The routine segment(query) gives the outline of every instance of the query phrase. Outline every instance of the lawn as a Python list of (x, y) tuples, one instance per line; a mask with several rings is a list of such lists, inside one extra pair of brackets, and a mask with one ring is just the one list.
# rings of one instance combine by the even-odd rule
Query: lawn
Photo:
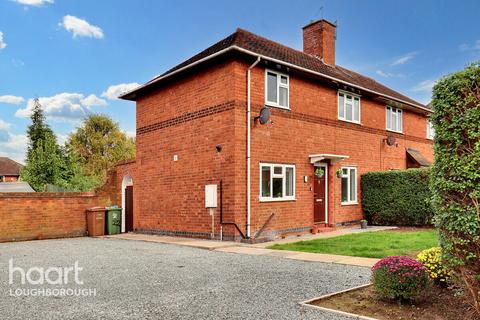
[(271, 249), (298, 251), (316, 253), (334, 254), (341, 255), (361, 257), (382, 258), (388, 256), (394, 256), (403, 255), (414, 256), (420, 251), (431, 247), (438, 246), (438, 235), (436, 230), (427, 230), (405, 231), (383, 231), (359, 233), (350, 234), (336, 237), (291, 243), (283, 244), (277, 244), (267, 247)]

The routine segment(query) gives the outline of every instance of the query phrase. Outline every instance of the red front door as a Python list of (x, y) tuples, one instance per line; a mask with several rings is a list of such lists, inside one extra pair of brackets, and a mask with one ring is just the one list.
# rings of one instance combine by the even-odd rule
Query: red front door
[[(313, 180), (314, 204), (314, 223), (327, 223), (326, 193), (326, 184), (328, 172), (328, 167), (315, 167), (315, 172)], [(321, 171), (319, 170), (323, 170), (323, 175), (320, 175)]]

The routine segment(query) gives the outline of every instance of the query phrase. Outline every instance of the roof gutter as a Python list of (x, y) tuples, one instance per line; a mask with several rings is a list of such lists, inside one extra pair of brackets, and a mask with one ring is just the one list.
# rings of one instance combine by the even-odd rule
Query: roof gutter
[(290, 63), (277, 59), (262, 55), (235, 45), (226, 48), (206, 57), (192, 63), (151, 81), (135, 89), (120, 96), (119, 98), (129, 100), (129, 96), (142, 89), (150, 85), (183, 71), (208, 60), (212, 59), (229, 51), (236, 50), (264, 60), (270, 61), (312, 74), (325, 78), (374, 94), (417, 108), (427, 112), (433, 112), (431, 110), (419, 105), (413, 104), (404, 100), (392, 97), (358, 85), (318, 72)]
[(262, 59), (271, 61), (280, 64), (293, 68), (309, 73), (342, 83), (346, 85), (360, 89), (364, 91), (372, 93), (401, 103), (415, 107), (421, 109), (425, 111), (432, 112), (431, 110), (426, 108), (419, 105), (413, 104), (409, 102), (380, 93), (370, 89), (365, 88), (361, 86), (354, 84), (348, 82), (328, 75), (305, 68), (280, 60), (257, 54), (251, 51), (234, 45), (233, 47), (237, 50), (254, 56), (261, 57)]

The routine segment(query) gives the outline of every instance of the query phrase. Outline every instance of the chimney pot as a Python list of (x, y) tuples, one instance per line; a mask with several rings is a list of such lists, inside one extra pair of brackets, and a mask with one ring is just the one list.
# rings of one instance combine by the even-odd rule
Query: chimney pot
[(335, 49), (336, 29), (336, 25), (324, 19), (323, 19), (309, 23), (303, 29), (303, 51), (308, 54), (316, 56), (322, 59), (324, 63), (335, 66)]

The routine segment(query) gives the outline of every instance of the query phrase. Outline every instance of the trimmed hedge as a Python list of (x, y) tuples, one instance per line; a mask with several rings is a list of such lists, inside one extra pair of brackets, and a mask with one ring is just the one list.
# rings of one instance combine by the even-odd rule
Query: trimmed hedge
[(432, 120), (435, 130), (434, 146), (435, 150), (435, 163), (432, 168), (431, 185), (433, 196), (433, 204), (436, 212), (435, 219), (435, 225), (440, 230), (441, 240), (441, 245), (447, 260), (465, 284), (465, 291), (471, 298), (472, 304), (477, 312), (476, 319), (480, 319), (480, 61), (471, 64), (463, 70), (445, 77), (438, 81), (433, 90), (433, 98), (432, 102), (433, 112)]
[(431, 192), (429, 188), (429, 169), (409, 169), (395, 171), (373, 172), (363, 174), (361, 180), (363, 209), (366, 218), (370, 224), (379, 225), (421, 226), (431, 225), (434, 212), (431, 203)]

